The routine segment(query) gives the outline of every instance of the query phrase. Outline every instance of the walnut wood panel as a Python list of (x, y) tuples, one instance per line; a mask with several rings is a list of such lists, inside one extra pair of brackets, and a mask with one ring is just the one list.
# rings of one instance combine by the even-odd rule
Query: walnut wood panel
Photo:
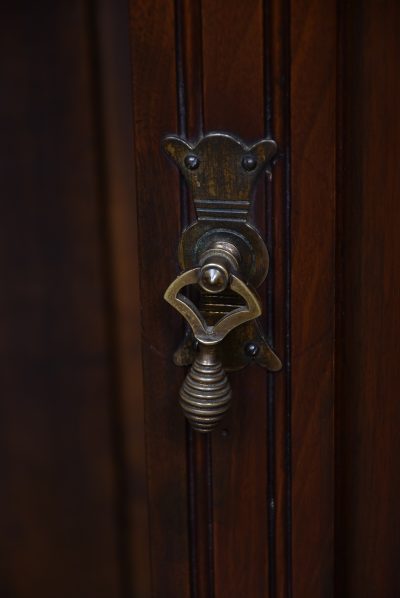
[[(140, 246), (151, 236), (152, 244), (141, 257), (149, 472), (150, 535), (152, 548), (153, 592), (189, 594), (197, 597), (259, 595), (327, 598), (334, 595), (334, 452), (333, 433), (336, 267), (342, 282), (337, 359), (340, 363), (337, 433), (337, 595), (371, 596), (398, 591), (396, 568), (387, 551), (397, 554), (395, 502), (399, 487), (393, 455), (397, 449), (394, 427), (398, 415), (391, 401), (377, 407), (380, 396), (395, 395), (398, 382), (390, 357), (395, 354), (395, 318), (390, 326), (382, 319), (383, 308), (395, 309), (390, 285), (396, 278), (396, 211), (393, 198), (398, 184), (389, 156), (395, 155), (398, 129), (381, 127), (386, 113), (395, 115), (396, 87), (390, 88), (395, 77), (398, 12), (394, 2), (367, 3), (365, 15), (361, 6), (341, 7), (344, 46), (341, 70), (337, 69), (337, 5), (335, 1), (212, 2), (205, 0), (201, 3), (176, 2), (174, 7), (133, 3), (133, 65), (135, 89)], [(237, 399), (224, 429), (206, 441), (187, 431), (175, 404), (181, 373), (172, 367), (170, 357), (182, 331), (178, 321), (157, 301), (174, 273), (178, 232), (191, 218), (187, 196), (171, 166), (158, 155), (159, 141), (165, 133), (178, 132), (192, 139), (209, 130), (227, 130), (251, 141), (270, 133), (278, 140), (280, 150), (271, 187), (259, 188), (254, 218), (265, 233), (274, 260), (265, 300), (269, 334), (286, 363), (283, 373), (273, 378), (254, 368), (231, 376)], [(380, 352), (384, 374), (380, 380), (368, 338), (387, 338)], [(339, 228), (335, 223), (337, 167), (343, 169)], [(168, 263), (159, 287), (150, 275), (161, 254)], [(377, 156), (367, 131), (371, 121), (374, 138), (393, 148)], [(336, 150), (337, 123), (342, 124), (344, 154)], [(337, 93), (345, 98), (343, 123), (337, 119)], [(154, 201), (161, 182), (170, 201), (161, 204)], [(365, 185), (374, 168), (378, 168), (380, 184)], [(344, 234), (339, 261), (335, 264), (335, 246)], [(158, 451), (172, 458), (161, 468)], [(365, 283), (370, 263), (375, 286)], [(164, 374), (156, 380), (151, 372), (155, 365)], [(392, 215), (390, 227), (383, 221), (388, 210)], [(384, 190), (381, 205), (374, 200)], [(160, 330), (157, 322), (169, 323)], [(171, 539), (175, 550), (167, 551)]]
[(333, 595), (333, 483), (334, 479), (333, 430), (334, 380), (335, 280), (336, 92), (336, 2), (332, 0), (324, 1), (291, 1), (291, 71), (290, 94), (291, 142), (291, 301), (292, 441), (292, 523), (293, 595), (299, 597), (328, 598)]
[(368, 0), (364, 2), (342, 3), (343, 33), (342, 37), (343, 117), (342, 139), (343, 145), (341, 213), (341, 240), (340, 268), (343, 274), (342, 289), (342, 317), (338, 355), (341, 365), (337, 399), (339, 411), (337, 434), (338, 448), (337, 472), (339, 487), (337, 518), (338, 526), (338, 597), (385, 598), (400, 595), (400, 572), (398, 563), (400, 551), (400, 519), (398, 506), (400, 494), (400, 402), (399, 338), (400, 328), (399, 310), (400, 286), (400, 177), (398, 165), (400, 142), (399, 102), (400, 90), (398, 59), (400, 52), (400, 4), (394, 0), (376, 1)]
[(175, 8), (173, 2), (133, 0), (131, 4), (131, 27), (136, 183), (138, 210), (139, 256), (141, 279), (142, 340), (146, 430), (149, 526), (152, 581), (151, 596), (170, 598), (189, 596), (189, 543), (187, 497), (186, 428), (177, 399), (184, 372), (173, 365), (172, 356), (182, 336), (183, 329), (182, 322), (163, 299), (163, 293), (178, 272), (177, 248), (181, 225), (180, 194), (178, 173), (161, 152), (160, 141), (167, 133), (177, 133), (178, 121), (175, 29)]
[[(266, 489), (267, 483), (266, 420), (266, 372), (258, 368), (252, 367), (244, 371), (230, 375), (234, 400), (231, 414), (226, 419), (225, 430), (214, 433), (212, 444), (214, 507), (215, 594), (216, 598), (268, 595), (268, 542)], [(218, 3), (206, 0), (202, 4), (203, 35), (204, 111), (204, 131), (222, 130), (241, 136), (247, 143), (264, 137), (263, 36), (263, 6), (262, 1)], [(265, 195), (262, 183), (256, 201), (255, 219), (259, 228), (264, 229)]]
[(120, 595), (114, 449), (109, 416), (112, 395), (109, 362), (110, 358), (103, 255), (101, 247), (101, 211), (98, 186), (97, 132), (93, 112), (93, 83), (92, 44), (87, 25), (91, 21), (84, 2), (74, 1), (66, 3), (43, 2), (38, 5), (8, 2), (2, 9), (1, 59), (2, 87), (1, 99), (2, 141), (1, 263), (0, 342), (1, 393), (0, 444), (1, 492), (0, 496), (1, 554), (0, 595), (5, 597), (44, 598), (80, 596), (106, 598)]
[[(213, 512), (212, 501), (211, 438), (207, 435), (197, 433), (187, 424), (186, 431), (187, 437), (188, 489), (190, 576), (191, 593), (194, 598), (209, 598), (214, 593), (214, 565), (212, 516)], [(203, 80), (202, 57), (202, 23), (201, 0), (177, 0), (175, 17), (177, 67), (178, 134), (195, 143), (203, 133)], [(181, 225), (183, 230), (195, 218), (194, 202), (189, 198), (188, 190), (181, 176)]]

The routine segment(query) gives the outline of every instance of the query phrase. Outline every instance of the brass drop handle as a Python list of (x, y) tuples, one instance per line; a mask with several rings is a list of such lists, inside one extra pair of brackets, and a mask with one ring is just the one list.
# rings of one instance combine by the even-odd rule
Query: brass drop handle
[(221, 362), (217, 359), (215, 346), (200, 343), (198, 354), (185, 379), (180, 391), (180, 403), (186, 417), (194, 429), (201, 432), (208, 432), (214, 429), (229, 409), (232, 395), (230, 385), (225, 372), (222, 367)]
[[(186, 416), (193, 428), (201, 432), (209, 432), (217, 426), (230, 406), (231, 398), (231, 388), (224, 370), (216, 355), (216, 346), (234, 329), (242, 324), (258, 317), (261, 313), (261, 305), (256, 293), (235, 274), (229, 271), (227, 265), (230, 261), (221, 253), (217, 258), (210, 256), (202, 267), (193, 268), (179, 275), (168, 288), (164, 297), (188, 322), (199, 345), (198, 352), (180, 391), (180, 403)], [(204, 317), (195, 304), (179, 291), (190, 284), (198, 284), (209, 293), (218, 294), (228, 289), (243, 298), (245, 304), (229, 312), (212, 325), (208, 325)]]
[[(270, 139), (263, 139), (250, 146), (226, 133), (209, 133), (194, 144), (176, 136), (167, 136), (162, 143), (163, 149), (178, 167), (187, 184), (197, 216), (181, 234), (178, 255), (182, 272), (167, 289), (164, 297), (189, 323), (190, 328), (174, 355), (174, 364), (181, 366), (192, 366), (180, 390), (180, 402), (186, 416), (193, 427), (201, 432), (209, 432), (216, 427), (230, 406), (231, 390), (225, 371), (236, 371), (254, 362), (272, 372), (281, 369), (281, 362), (271, 347), (257, 318), (261, 313), (261, 305), (255, 290), (262, 284), (268, 272), (269, 258), (267, 247), (252, 221), (251, 210), (255, 186), (265, 169), (269, 172), (270, 160), (277, 150), (276, 143)], [(198, 306), (181, 291), (190, 284), (200, 287)]]

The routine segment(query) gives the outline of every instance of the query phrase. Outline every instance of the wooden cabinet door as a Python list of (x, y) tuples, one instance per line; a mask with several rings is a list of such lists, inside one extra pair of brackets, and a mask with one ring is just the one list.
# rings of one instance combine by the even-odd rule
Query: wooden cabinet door
[[(395, 194), (400, 188), (394, 157), (399, 138), (395, 105), (398, 100), (398, 77), (395, 64), (400, 47), (398, 5), (393, 1), (346, 2), (310, 0), (179, 0), (175, 2), (131, 0), (131, 32), (135, 153), (138, 210), (149, 532), (152, 595), (156, 597), (286, 597), (307, 598), (396, 596), (400, 590), (400, 577), (394, 560), (399, 548), (399, 522), (394, 505), (400, 493), (396, 463), (399, 382), (395, 363), (396, 347), (399, 254), (395, 232), (399, 216)], [(183, 322), (162, 299), (163, 292), (178, 272), (177, 247), (180, 234), (190, 221), (193, 208), (183, 181), (161, 151), (161, 139), (172, 132), (194, 142), (210, 131), (230, 132), (250, 143), (269, 136), (277, 141), (279, 150), (271, 179), (259, 182), (253, 219), (267, 241), (272, 267), (261, 294), (268, 338), (285, 365), (280, 373), (272, 374), (254, 367), (232, 374), (233, 408), (221, 429), (205, 437), (191, 430), (181, 414), (176, 397), (185, 372), (172, 364), (172, 355), (183, 335)]]
[[(154, 596), (189, 597), (299, 596), (328, 597), (333, 591), (334, 430), (333, 425), (334, 398), (336, 135), (336, 2), (203, 1), (199, 2), (131, 2), (131, 25), (136, 165), (142, 305), (143, 351), (152, 585)], [(250, 144), (266, 136), (276, 139), (279, 149), (271, 183), (265, 178), (258, 185), (254, 220), (267, 242), (272, 264), (262, 295), (268, 337), (285, 364), (281, 373), (271, 374), (255, 366), (231, 375), (234, 401), (223, 428), (204, 438), (186, 426), (176, 398), (185, 372), (173, 365), (172, 356), (183, 334), (183, 322), (162, 299), (163, 292), (178, 272), (177, 247), (181, 229), (189, 223), (190, 199), (175, 169), (161, 153), (160, 142), (167, 133), (176, 133), (194, 141), (211, 130), (236, 134)]]
[[(400, 594), (400, 377), (399, 358), (400, 240), (399, 98), (400, 0), (73, 0), (4, 3), (0, 41), (1, 94), (0, 333), (0, 598), (398, 598)], [(164, 291), (179, 272), (177, 251), (180, 235), (193, 218), (193, 203), (183, 180), (161, 149), (162, 138), (173, 133), (193, 142), (216, 130), (238, 136), (247, 144), (272, 137), (278, 145), (271, 178), (259, 179), (251, 218), (268, 245), (271, 271), (260, 289), (266, 337), (283, 362), (282, 371), (272, 374), (254, 365), (229, 375), (233, 393), (233, 407), (218, 430), (204, 436), (193, 431), (184, 419), (177, 398), (186, 370), (173, 365), (173, 355), (186, 329), (180, 316), (163, 300)]]

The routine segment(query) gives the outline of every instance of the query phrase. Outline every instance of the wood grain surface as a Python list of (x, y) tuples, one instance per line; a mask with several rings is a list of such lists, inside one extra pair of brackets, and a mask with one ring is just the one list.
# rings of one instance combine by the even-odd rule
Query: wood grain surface
[(335, 227), (336, 175), (336, 2), (332, 0), (322, 2), (316, 1), (296, 1), (291, 3), (291, 73), (290, 96), (291, 140), (291, 254), (292, 258), (291, 281), (291, 316), (292, 338), (291, 354), (292, 386), (292, 486), (293, 596), (327, 598), (333, 595), (334, 485), (334, 425), (335, 359), (335, 257), (336, 231)]
[[(394, 598), (400, 594), (399, 445), (399, 224), (399, 102), (400, 4), (394, 0), (326, 0), (221, 0), (130, 0), (130, 9), (123, 1), (75, 0), (69, 3), (6, 3), (0, 45), (1, 90), (1, 137), (0, 274), (0, 387), (2, 392), (0, 426), (0, 598), (259, 598)], [(194, 142), (209, 131), (226, 131), (250, 143), (269, 135), (279, 143), (271, 180), (260, 180), (251, 217), (266, 240), (271, 256), (270, 274), (261, 289), (266, 334), (284, 363), (283, 371), (274, 375), (254, 366), (230, 375), (234, 405), (222, 428), (207, 438), (189, 430), (176, 399), (185, 371), (173, 365), (172, 356), (184, 333), (184, 324), (163, 299), (163, 293), (178, 272), (177, 246), (182, 229), (194, 218), (193, 204), (176, 168), (161, 152), (161, 139), (176, 133)]]
[(399, 226), (400, 222), (400, 175), (397, 163), (400, 145), (400, 125), (398, 114), (400, 91), (398, 60), (400, 49), (400, 4), (394, 1), (342, 3), (342, 93), (343, 109), (341, 183), (341, 216), (339, 229), (341, 285), (341, 320), (339, 328), (338, 359), (340, 366), (337, 399), (338, 418), (337, 429), (337, 475), (338, 483), (337, 528), (338, 596), (370, 598), (400, 596), (400, 573), (398, 562), (400, 551), (400, 519), (398, 506), (400, 494), (400, 438), (399, 434), (400, 416), (399, 394), (400, 390), (399, 352), (400, 248)]
[(107, 598), (120, 594), (113, 435), (110, 426), (111, 393), (110, 351), (105, 294), (106, 288), (101, 243), (101, 211), (98, 189), (98, 159), (93, 111), (92, 47), (87, 28), (89, 16), (82, 1), (66, 3), (45, 2), (39, 6), (7, 2), (1, 37), (1, 63), (3, 87), (0, 101), (2, 122), (1, 282), (0, 323), (1, 378), (0, 459), (2, 476), (0, 500), (1, 554), (0, 595), (12, 598), (92, 596)]
[(107, 312), (109, 316), (109, 334), (112, 347), (110, 365), (113, 370), (113, 386), (114, 398), (110, 415), (116, 448), (114, 461), (118, 496), (116, 513), (119, 530), (119, 557), (123, 597), (148, 596), (150, 592), (150, 571), (146, 474), (143, 390), (140, 333), (141, 325), (138, 261), (137, 217), (134, 172), (132, 95), (129, 38), (129, 8), (126, 0), (96, 0), (92, 10), (97, 76), (97, 88), (94, 100), (103, 152), (100, 171), (102, 176), (100, 184), (103, 190), (103, 258), (107, 268)]
[[(336, 39), (335, 2), (323, 9), (315, 3), (305, 6), (287, 2), (215, 3), (204, 1), (200, 5), (176, 2), (175, 13), (162, 17), (168, 27), (150, 39), (161, 48), (162, 60), (147, 38), (150, 20), (155, 29), (159, 19), (134, 6), (133, 45), (148, 52), (134, 56), (134, 103), (139, 101), (139, 163), (143, 155), (143, 170), (151, 168), (151, 152), (140, 147), (149, 131), (141, 121), (154, 125), (149, 108), (157, 82), (152, 80), (159, 61), (171, 60), (164, 46), (174, 19), (176, 72), (169, 70), (177, 85), (175, 99), (168, 86), (164, 104), (176, 103), (177, 127), (171, 131), (172, 116), (162, 131), (160, 116), (154, 129), (161, 139), (163, 133), (178, 132), (194, 142), (202, 132), (221, 130), (233, 133), (250, 142), (274, 133), (280, 150), (276, 166), (276, 182), (259, 186), (253, 217), (272, 251), (273, 278), (262, 291), (269, 337), (275, 336), (277, 349), (285, 359), (285, 370), (273, 378), (255, 367), (230, 376), (236, 401), (223, 430), (213, 434), (211, 444), (188, 432), (185, 447), (180, 436), (181, 452), (187, 448), (190, 580), (192, 596), (295, 595), (328, 596), (333, 590), (333, 449), (335, 246)], [(175, 235), (176, 221), (185, 226), (193, 210), (181, 185), (181, 214), (165, 213), (163, 223)], [(160, 217), (159, 206), (139, 205), (139, 226), (146, 236), (150, 219)], [(147, 420), (148, 450), (155, 450), (163, 440), (154, 433), (154, 421)], [(158, 185), (164, 176), (170, 188), (174, 180), (170, 170), (158, 171)], [(154, 290), (145, 279), (142, 295), (154, 302)], [(157, 381), (149, 378), (148, 391), (159, 388)], [(154, 263), (154, 256), (143, 257), (146, 264)], [(139, 204), (147, 197), (150, 180)], [(174, 384), (167, 393), (173, 401)], [(158, 491), (158, 485), (150, 487), (150, 494)], [(164, 572), (163, 566), (156, 562), (157, 571)]]
[(138, 217), (142, 339), (147, 459), (147, 477), (151, 566), (152, 577), (151, 596), (173, 598), (177, 596), (186, 598), (190, 595), (188, 510), (187, 491), (186, 427), (177, 399), (184, 372), (172, 364), (172, 355), (182, 337), (183, 327), (179, 317), (163, 299), (164, 291), (178, 273), (177, 250), (181, 224), (180, 190), (178, 173), (161, 152), (161, 140), (167, 133), (176, 133), (178, 126), (175, 18), (174, 6), (172, 2), (138, 0), (131, 3), (131, 29), (136, 182)]
[[(197, 598), (208, 598), (214, 594), (214, 559), (212, 473), (212, 449), (210, 436), (197, 433), (186, 423), (186, 449), (188, 472), (188, 506), (189, 522), (188, 526), (189, 538), (190, 577), (191, 595)], [(204, 134), (202, 29), (202, 11), (201, 0), (178, 0), (175, 5), (175, 17), (177, 74), (178, 134), (189, 141), (195, 142)], [(181, 227), (185, 228), (194, 220), (195, 212), (193, 202), (181, 175), (180, 183)]]

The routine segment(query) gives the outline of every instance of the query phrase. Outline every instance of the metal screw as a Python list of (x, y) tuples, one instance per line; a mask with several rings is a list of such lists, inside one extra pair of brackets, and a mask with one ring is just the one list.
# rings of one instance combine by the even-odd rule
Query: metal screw
[(198, 168), (200, 164), (200, 160), (199, 160), (198, 156), (197, 156), (193, 154), (189, 154), (185, 157), (184, 162), (186, 167), (190, 170), (194, 170)]
[(248, 357), (249, 357), (255, 358), (259, 351), (259, 347), (256, 343), (251, 341), (252, 342), (248, 342), (245, 346), (245, 352)]
[(257, 160), (254, 155), (247, 154), (249, 155), (245, 155), (242, 159), (242, 164), (243, 168), (247, 171), (251, 171), (255, 169), (257, 165)]

